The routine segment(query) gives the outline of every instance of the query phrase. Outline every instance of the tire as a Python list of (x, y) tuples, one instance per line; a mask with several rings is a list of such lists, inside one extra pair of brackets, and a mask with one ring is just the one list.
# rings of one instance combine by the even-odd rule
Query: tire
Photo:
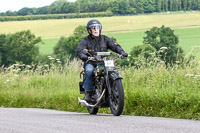
[(99, 109), (100, 108), (87, 107), (87, 109), (89, 113), (89, 114), (94, 115), (96, 115)]
[(114, 116), (120, 116), (123, 111), (124, 105), (124, 91), (123, 86), (121, 80), (122, 79), (118, 79), (114, 80), (110, 79), (111, 95), (110, 99), (109, 97), (109, 101), (110, 109), (111, 111)]

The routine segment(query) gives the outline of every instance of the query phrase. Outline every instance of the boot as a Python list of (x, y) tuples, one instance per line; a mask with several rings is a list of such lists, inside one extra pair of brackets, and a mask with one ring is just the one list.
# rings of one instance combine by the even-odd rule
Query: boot
[(92, 91), (86, 91), (86, 93), (84, 99), (84, 100), (88, 102), (91, 101), (91, 97)]

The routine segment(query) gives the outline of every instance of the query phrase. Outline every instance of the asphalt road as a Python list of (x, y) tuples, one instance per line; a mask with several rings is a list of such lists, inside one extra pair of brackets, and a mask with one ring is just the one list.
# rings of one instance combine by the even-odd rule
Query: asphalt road
[(172, 119), (153, 117), (126, 116), (123, 115), (118, 117), (111, 115), (101, 114), (95, 115), (91, 115), (83, 113), (77, 113), (58, 111), (53, 110), (37, 109), (32, 109), (22, 108), (18, 109), (14, 108), (0, 108), (0, 133), (112, 133), (155, 133), (200, 133), (200, 121), (189, 120), (177, 119)]

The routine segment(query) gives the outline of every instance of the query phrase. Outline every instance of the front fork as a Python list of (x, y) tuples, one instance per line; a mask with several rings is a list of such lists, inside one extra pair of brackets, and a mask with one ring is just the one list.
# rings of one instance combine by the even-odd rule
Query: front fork
[(106, 80), (106, 85), (108, 89), (109, 97), (112, 95), (112, 90), (110, 89), (112, 89), (110, 85), (110, 78), (115, 81), (115, 80), (119, 79), (123, 79), (122, 76), (117, 72), (119, 71), (115, 71), (108, 73), (110, 72), (106, 71), (105, 82)]

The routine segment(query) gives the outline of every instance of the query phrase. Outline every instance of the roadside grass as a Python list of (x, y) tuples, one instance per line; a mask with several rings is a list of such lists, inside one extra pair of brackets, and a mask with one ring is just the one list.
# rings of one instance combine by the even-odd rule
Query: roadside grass
[[(200, 62), (195, 62), (192, 64), (184, 65), (184, 68), (176, 66), (167, 68), (161, 64), (149, 67), (142, 67), (138, 69), (133, 67), (127, 68), (119, 68), (119, 72), (123, 77), (123, 82), (125, 94), (125, 107), (123, 113), (125, 115), (150, 116), (174, 118), (195, 119), (200, 120)], [(51, 64), (50, 67), (38, 66), (37, 70), (26, 69), (20, 72), (17, 67), (8, 69), (1, 69), (0, 76), (0, 107), (35, 108), (40, 108), (53, 109), (65, 111), (82, 112), (87, 112), (86, 108), (84, 108), (78, 105), (78, 97), (82, 98), (84, 96), (79, 93), (78, 81), (81, 81), (79, 74), (82, 64), (80, 61), (74, 60), (64, 67), (58, 66)], [(100, 109), (100, 113), (110, 113), (110, 109)]]

